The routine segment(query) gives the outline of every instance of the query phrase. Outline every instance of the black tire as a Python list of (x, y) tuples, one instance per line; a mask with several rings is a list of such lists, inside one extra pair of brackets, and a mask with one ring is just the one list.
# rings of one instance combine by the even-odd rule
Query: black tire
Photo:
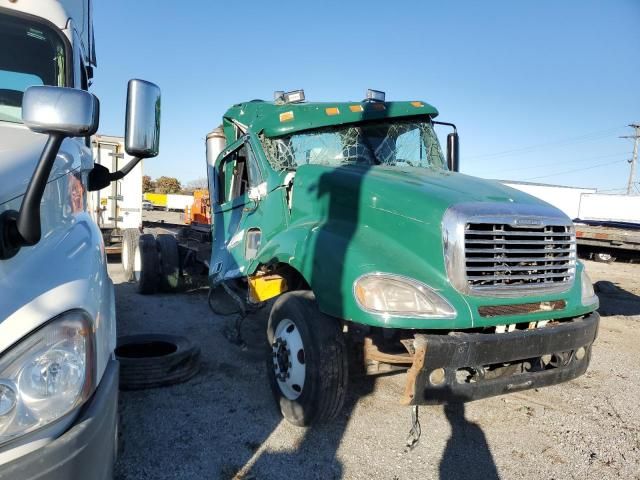
[(156, 238), (157, 245), (160, 258), (160, 269), (159, 288), (163, 291), (168, 292), (177, 290), (180, 286), (180, 270), (178, 246), (177, 242), (174, 236), (169, 234), (159, 234)]
[(593, 253), (593, 257), (594, 261), (604, 263), (611, 263), (615, 262), (616, 258), (608, 252), (604, 251), (606, 252), (595, 252)]
[(135, 229), (125, 229), (122, 234), (122, 240), (121, 261), (124, 273), (125, 281), (130, 281), (134, 280), (134, 260), (135, 250), (140, 234), (139, 230)]
[[(309, 291), (295, 291), (286, 293), (279, 297), (272, 308), (268, 323), (267, 334), (270, 346), (267, 355), (267, 374), (276, 404), (285, 419), (296, 426), (306, 426), (316, 423), (328, 422), (336, 417), (342, 408), (346, 395), (348, 380), (348, 370), (346, 346), (340, 322), (336, 319), (323, 314), (318, 310), (314, 295)], [(280, 323), (287, 320), (294, 324), (302, 341), (303, 351), (302, 355), (305, 372), (304, 382), (298, 397), (294, 399), (288, 398), (281, 388), (277, 375), (282, 375), (282, 370), (276, 371), (280, 357), (276, 353), (279, 347), (275, 334)]]
[(157, 246), (154, 236), (150, 234), (144, 234), (139, 237), (136, 252), (134, 256), (134, 275), (137, 282), (139, 293), (146, 294), (151, 294), (157, 291), (159, 279), (159, 260)]
[(200, 356), (200, 348), (185, 337), (161, 334), (143, 334), (120, 337), (118, 339), (115, 354), (120, 363), (120, 390), (132, 390), (154, 388), (184, 382), (190, 379), (198, 372)]

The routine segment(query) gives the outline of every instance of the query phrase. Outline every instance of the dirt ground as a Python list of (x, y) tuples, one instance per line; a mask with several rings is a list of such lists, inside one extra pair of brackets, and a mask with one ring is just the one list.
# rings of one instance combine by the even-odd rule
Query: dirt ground
[(404, 374), (353, 381), (345, 410), (335, 423), (311, 429), (296, 428), (281, 420), (274, 407), (261, 358), (265, 313), (249, 318), (242, 329), (249, 348), (241, 349), (223, 336), (233, 320), (213, 315), (207, 305), (206, 292), (145, 296), (139, 295), (132, 284), (123, 283), (119, 263), (109, 265), (116, 287), (119, 334), (162, 332), (184, 335), (198, 343), (202, 350), (202, 365), (199, 374), (187, 383), (160, 389), (121, 393), (123, 447), (116, 471), (118, 479), (378, 479), (399, 480), (419, 478), (463, 479), (467, 478), (606, 479), (613, 478), (640, 479), (640, 264), (586, 262), (589, 273), (598, 286), (603, 317), (590, 368), (584, 376), (566, 384), (468, 403), (463, 407), (421, 407), (422, 439), (412, 451), (404, 446), (410, 426), (410, 410), (396, 402), (403, 387)]

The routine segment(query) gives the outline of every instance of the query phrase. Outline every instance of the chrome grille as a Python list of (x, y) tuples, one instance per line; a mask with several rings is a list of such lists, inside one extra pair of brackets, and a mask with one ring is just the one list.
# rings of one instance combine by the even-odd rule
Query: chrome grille
[(568, 287), (573, 282), (575, 274), (576, 252), (575, 232), (572, 225), (532, 225), (522, 226), (512, 223), (467, 222), (464, 231), (464, 258), (467, 289), (479, 293), (487, 293), (528, 290), (538, 292), (551, 289), (556, 290), (564, 286)]

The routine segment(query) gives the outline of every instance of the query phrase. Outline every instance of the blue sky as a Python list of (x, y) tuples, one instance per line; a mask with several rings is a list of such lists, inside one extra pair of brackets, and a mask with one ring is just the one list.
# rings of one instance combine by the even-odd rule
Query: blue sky
[(110, 0), (94, 2), (98, 67), (92, 91), (101, 99), (101, 133), (123, 134), (127, 79), (140, 77), (160, 84), (163, 96), (161, 155), (145, 162), (145, 172), (155, 178), (161, 175), (175, 176), (184, 182), (205, 176), (204, 135), (219, 124), (223, 113), (231, 104), (256, 98), (271, 100), (274, 91), (304, 88), (308, 101), (361, 100), (369, 87), (386, 91), (388, 100), (425, 100), (440, 109), (440, 120), (456, 123), (461, 137), (461, 171), (478, 176), (592, 187), (608, 190), (626, 187), (632, 143), (617, 136), (632, 134), (627, 124), (640, 121), (640, 0), (590, 1), (405, 1), (251, 2), (215, 2), (207, 0), (176, 2)]

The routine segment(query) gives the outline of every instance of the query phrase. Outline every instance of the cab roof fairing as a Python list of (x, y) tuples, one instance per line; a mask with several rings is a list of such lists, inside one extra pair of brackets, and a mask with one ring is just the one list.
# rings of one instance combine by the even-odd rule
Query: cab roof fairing
[[(9, 0), (0, 0), (0, 7), (35, 16), (51, 22), (62, 31), (71, 26), (75, 28), (81, 43), (85, 63), (89, 66), (96, 67), (96, 60), (92, 17), (93, 13), (93, 0), (22, 0), (14, 2)], [(69, 42), (73, 42), (72, 35), (68, 33)]]
[[(438, 110), (431, 105), (421, 101), (383, 102), (317, 102), (293, 104), (276, 104), (272, 102), (253, 101), (237, 104), (227, 110), (223, 117), (223, 122), (228, 143), (235, 140), (232, 135), (234, 131), (234, 124), (240, 123), (256, 134), (262, 133), (267, 137), (277, 137), (296, 132), (330, 126), (357, 123), (364, 121), (391, 118), (403, 118), (427, 116), (434, 119), (438, 114)], [(291, 118), (287, 120), (282, 120), (281, 114), (287, 115), (283, 118)]]

